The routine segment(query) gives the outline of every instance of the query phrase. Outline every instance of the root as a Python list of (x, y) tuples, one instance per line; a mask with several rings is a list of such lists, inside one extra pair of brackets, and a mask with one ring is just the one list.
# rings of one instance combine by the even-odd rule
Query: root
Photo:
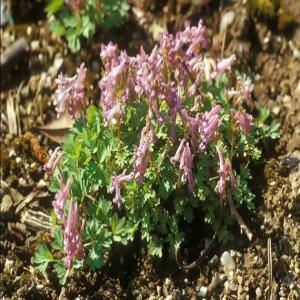
[(238, 212), (231, 197), (232, 196), (228, 194), (228, 197), (227, 197), (230, 210), (231, 215), (235, 218), (240, 227), (241, 231), (245, 233), (249, 241), (252, 241), (253, 235), (249, 228), (247, 226), (242, 218)]

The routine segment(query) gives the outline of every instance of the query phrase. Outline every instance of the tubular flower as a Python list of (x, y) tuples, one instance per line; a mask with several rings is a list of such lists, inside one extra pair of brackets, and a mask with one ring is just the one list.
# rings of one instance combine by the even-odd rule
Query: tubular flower
[(190, 193), (194, 190), (195, 182), (194, 177), (192, 172), (193, 164), (193, 155), (191, 152), (189, 144), (185, 139), (183, 139), (180, 144), (175, 154), (170, 160), (172, 164), (174, 164), (179, 161), (179, 168), (182, 173), (181, 177), (181, 181), (184, 183), (188, 182), (188, 189)]
[(43, 166), (43, 170), (47, 172), (48, 175), (52, 175), (54, 172), (56, 168), (60, 163), (62, 158), (62, 152), (60, 148), (61, 147), (57, 147), (52, 153), (48, 162)]
[(55, 200), (51, 202), (55, 210), (57, 217), (59, 220), (63, 220), (64, 218), (64, 213), (66, 200), (70, 190), (72, 179), (69, 177), (65, 186), (63, 182), (61, 179), (60, 186), (60, 190), (55, 196)]
[(208, 143), (216, 138), (217, 130), (220, 124), (219, 113), (221, 109), (221, 105), (217, 105), (209, 112), (205, 112), (201, 118), (200, 123), (199, 121), (199, 126), (198, 130), (200, 135), (201, 141), (199, 148), (202, 151), (206, 149)]
[(99, 86), (101, 90), (100, 102), (100, 106), (103, 110), (106, 122), (116, 121), (116, 117), (122, 116), (121, 110), (114, 115), (114, 118), (107, 118), (113, 113), (121, 108), (117, 105), (118, 101), (120, 104), (125, 103), (132, 99), (135, 94), (134, 88), (136, 84), (134, 59), (127, 55), (126, 51), (121, 51), (121, 53), (117, 55), (117, 48), (111, 42), (106, 46), (102, 46), (100, 57), (101, 57), (104, 67), (104, 73), (102, 78), (99, 83)]
[(65, 265), (69, 270), (72, 266), (74, 257), (79, 258), (77, 259), (82, 259), (84, 255), (82, 245), (82, 238), (85, 222), (83, 221), (78, 233), (78, 228), (79, 208), (77, 204), (74, 208), (74, 199), (71, 199), (68, 217), (65, 223), (64, 236), (64, 249), (67, 255), (65, 259)]
[(212, 78), (216, 78), (218, 76), (222, 74), (226, 71), (231, 69), (231, 65), (233, 64), (236, 59), (236, 57), (234, 54), (229, 57), (218, 61), (216, 68), (211, 75)]
[(131, 173), (127, 175), (126, 176), (125, 171), (120, 175), (114, 176), (112, 176), (112, 182), (110, 190), (109, 188), (109, 193), (111, 193), (115, 192), (115, 196), (113, 200), (113, 204), (114, 202), (120, 210), (121, 206), (121, 187), (123, 183), (131, 181), (134, 177), (134, 173)]
[(227, 157), (225, 160), (223, 152), (217, 147), (216, 148), (219, 158), (219, 164), (220, 164), (218, 173), (220, 177), (218, 182), (214, 190), (224, 197), (226, 193), (226, 188), (228, 180), (229, 181), (231, 182), (231, 185), (234, 190), (237, 188), (237, 181), (235, 177), (234, 176), (231, 163), (229, 159)]
[(148, 118), (146, 126), (143, 129), (141, 135), (140, 142), (139, 146), (135, 148), (134, 155), (135, 160), (134, 169), (135, 177), (140, 184), (143, 179), (144, 175), (144, 174), (147, 168), (150, 156), (150, 147), (151, 143), (154, 139), (154, 133), (152, 128), (151, 127), (149, 119)]
[(76, 114), (80, 109), (84, 109), (86, 105), (85, 100), (85, 91), (84, 82), (86, 77), (86, 73), (87, 69), (86, 70), (85, 66), (83, 62), (77, 70), (77, 74), (71, 78), (65, 77), (61, 74), (59, 76), (56, 80), (56, 82), (58, 85), (54, 95), (54, 104), (56, 107), (58, 117), (65, 112), (66, 109), (68, 109), (70, 114), (75, 120)]
[(253, 119), (253, 117), (249, 114), (244, 112), (236, 111), (233, 109), (232, 108), (231, 112), (235, 120), (239, 125), (241, 130), (243, 133), (248, 134), (251, 128), (251, 123)]

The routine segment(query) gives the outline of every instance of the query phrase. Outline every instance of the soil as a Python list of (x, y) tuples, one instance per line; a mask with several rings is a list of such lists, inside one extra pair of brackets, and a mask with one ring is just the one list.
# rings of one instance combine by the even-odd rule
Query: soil
[[(48, 192), (49, 179), (42, 170), (42, 157), (38, 152), (45, 152), (55, 147), (55, 143), (42, 134), (37, 128), (57, 118), (50, 100), (55, 86), (54, 81), (60, 71), (71, 75), (82, 60), (88, 64), (90, 83), (96, 83), (99, 78), (101, 68), (99, 58), (100, 43), (106, 43), (111, 39), (130, 53), (136, 53), (142, 43), (147, 50), (155, 43), (145, 26), (141, 26), (141, 22), (134, 17), (120, 30), (104, 34), (100, 33), (75, 56), (69, 53), (63, 41), (49, 32), (45, 17), (39, 0), (39, 11), (32, 17), (32, 7), (24, 7), (24, 13), (15, 16), (17, 25), (1, 28), (1, 54), (20, 37), (26, 37), (28, 49), (22, 54), (17, 63), (1, 69), (1, 173), (0, 270), (0, 298), (6, 299), (188, 299), (300, 299), (300, 293), (300, 136), (300, 26), (295, 23), (281, 31), (277, 30), (276, 21), (257, 16), (240, 0), (224, 4), (214, 1), (195, 11), (192, 20), (202, 17), (211, 32), (218, 32), (212, 38), (212, 48), (219, 49), (224, 37), (219, 30), (222, 20), (235, 16), (227, 28), (223, 56), (235, 52), (238, 57), (237, 70), (243, 70), (250, 74), (255, 84), (253, 114), (261, 105), (270, 109), (272, 118), (281, 123), (281, 138), (274, 143), (267, 140), (263, 143), (263, 159), (253, 167), (253, 190), (256, 195), (256, 207), (252, 213), (240, 208), (240, 213), (255, 236), (250, 243), (240, 232), (237, 223), (231, 227), (235, 237), (229, 245), (216, 244), (208, 259), (198, 268), (186, 273), (177, 267), (174, 258), (168, 257), (158, 260), (148, 257), (143, 246), (138, 243), (131, 248), (114, 249), (110, 265), (97, 272), (82, 271), (72, 275), (65, 287), (60, 286), (53, 271), (49, 269), (46, 274), (40, 274), (35, 270), (32, 259), (36, 246), (42, 241), (48, 241), (52, 195)], [(221, 256), (227, 251), (236, 264), (231, 272), (221, 264)], [(92, 101), (97, 98), (97, 90), (89, 96)], [(201, 240), (209, 239), (203, 231)], [(115, 261), (115, 257), (121, 257), (121, 263)], [(40, 148), (33, 148), (32, 143), (38, 144)], [(28, 130), (32, 135), (23, 137)], [(154, 18), (151, 22), (160, 22)]]

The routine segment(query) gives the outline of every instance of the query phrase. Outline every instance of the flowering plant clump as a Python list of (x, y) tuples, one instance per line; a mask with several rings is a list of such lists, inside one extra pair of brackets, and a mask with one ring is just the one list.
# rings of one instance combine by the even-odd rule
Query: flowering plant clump
[(97, 27), (101, 27), (103, 29), (108, 29), (120, 26), (128, 16), (129, 6), (127, 0), (50, 0), (46, 8), (47, 15), (50, 21), (50, 29), (55, 33), (66, 38), (68, 43), (68, 45), (72, 52), (76, 52), (80, 49), (82, 37), (89, 39), (95, 34)]
[[(35, 259), (43, 272), (52, 260), (63, 284), (71, 268), (76, 268), (85, 264), (92, 268), (101, 268), (105, 263), (113, 243), (129, 244), (137, 233), (148, 247), (149, 254), (161, 257), (164, 248), (174, 253), (176, 248), (185, 238), (185, 227), (192, 226), (197, 211), (202, 211), (206, 222), (215, 229), (219, 226), (219, 208), (225, 206), (224, 217), (219, 239), (226, 242), (230, 236), (228, 228), (232, 218), (225, 208), (229, 197), (237, 206), (244, 204), (253, 209), (253, 195), (249, 189), (250, 172), (248, 165), (251, 160), (257, 160), (261, 153), (256, 146), (260, 138), (267, 136), (274, 138), (278, 137), (278, 127), (274, 122), (270, 126), (264, 125), (266, 114), (256, 120), (245, 110), (245, 102), (251, 102), (252, 83), (241, 75), (235, 78), (231, 71), (236, 55), (215, 62), (208, 54), (209, 42), (205, 27), (201, 20), (197, 26), (187, 26), (184, 30), (173, 35), (167, 33), (162, 36), (159, 44), (148, 54), (141, 48), (139, 55), (131, 57), (111, 43), (101, 49), (101, 58), (104, 70), (99, 85), (101, 93), (99, 106), (86, 105), (81, 73), (85, 70), (83, 65), (78, 71), (78, 75), (71, 80), (60, 76), (55, 96), (58, 114), (66, 106), (73, 115), (85, 108), (85, 117), (76, 119), (74, 127), (62, 145), (62, 149), (56, 149), (44, 169), (52, 175), (52, 190), (57, 193), (53, 202), (54, 212), (54, 232), (53, 255), (44, 244), (38, 251)], [(79, 81), (80, 101), (76, 92)], [(61, 257), (64, 252), (64, 257), (61, 262), (55, 257)], [(42, 260), (44, 252), (48, 260)], [(229, 72), (233, 81), (227, 78)]]

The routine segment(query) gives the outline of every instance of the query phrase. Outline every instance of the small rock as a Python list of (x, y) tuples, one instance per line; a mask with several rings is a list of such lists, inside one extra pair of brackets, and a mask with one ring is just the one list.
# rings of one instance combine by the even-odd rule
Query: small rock
[(27, 186), (27, 181), (23, 178), (19, 178), (18, 182), (20, 186), (25, 187)]
[(188, 283), (188, 279), (186, 277), (184, 280), (185, 285), (186, 284)]
[(226, 274), (227, 273), (230, 271), (234, 271), (236, 269), (236, 265), (235, 262), (232, 257), (228, 251), (225, 251), (221, 256), (220, 260), (222, 265), (224, 266)]
[(199, 293), (199, 297), (203, 297), (202, 298), (206, 297), (208, 291), (208, 287), (204, 286), (200, 287)]
[(38, 290), (42, 290), (44, 287), (44, 285), (42, 284), (37, 284), (36, 287)]
[(166, 300), (174, 300), (173, 296), (172, 295), (168, 295), (165, 299)]
[(280, 112), (280, 106), (275, 106), (274, 108), (273, 106), (272, 113), (276, 116), (278, 116)]
[(208, 265), (212, 268), (216, 267), (218, 265), (219, 261), (219, 259), (217, 255), (214, 255), (210, 261), (209, 260)]
[(33, 51), (37, 51), (39, 48), (39, 41), (37, 40), (33, 40), (30, 44), (30, 49)]
[(156, 297), (154, 295), (150, 295), (149, 300), (156, 300)]
[(158, 285), (156, 286), (157, 294), (158, 296), (162, 296), (162, 287)]
[(11, 196), (7, 194), (5, 195), (4, 195), (1, 202), (0, 209), (1, 214), (5, 214), (9, 212), (9, 211), (12, 207), (13, 205), (13, 201)]
[(168, 288), (171, 284), (171, 280), (168, 278), (166, 278), (165, 280), (165, 284)]
[(262, 297), (262, 292), (260, 287), (258, 287), (258, 289), (257, 287), (255, 291), (256, 295), (256, 298), (259, 299)]
[(50, 74), (52, 78), (55, 78), (57, 75), (59, 71), (62, 66), (63, 62), (63, 59), (60, 57), (58, 57), (54, 59), (54, 62), (52, 66), (48, 69), (48, 73)]
[(12, 267), (13, 263), (13, 260), (6, 259), (5, 262), (3, 271), (5, 272), (3, 273), (10, 273), (10, 275), (13, 269)]
[(16, 161), (17, 164), (20, 164), (22, 161), (21, 157), (17, 157), (15, 161)]
[(32, 27), (31, 26), (27, 26), (26, 31), (26, 32), (29, 37), (32, 33)]

